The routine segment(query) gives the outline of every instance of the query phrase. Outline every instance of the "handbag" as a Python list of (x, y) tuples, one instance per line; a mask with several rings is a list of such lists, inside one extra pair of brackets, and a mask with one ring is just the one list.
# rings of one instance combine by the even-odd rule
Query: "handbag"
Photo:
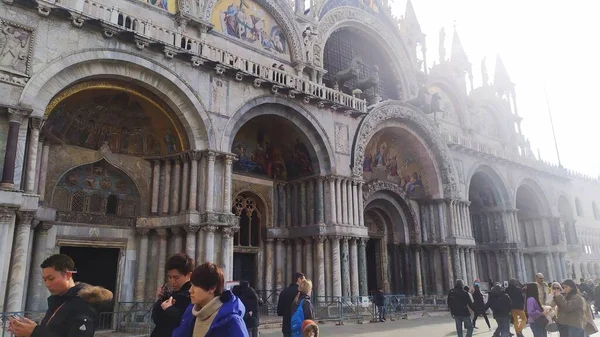
[(546, 316), (542, 315), (537, 319), (533, 322), (537, 325), (544, 328), (550, 323)]

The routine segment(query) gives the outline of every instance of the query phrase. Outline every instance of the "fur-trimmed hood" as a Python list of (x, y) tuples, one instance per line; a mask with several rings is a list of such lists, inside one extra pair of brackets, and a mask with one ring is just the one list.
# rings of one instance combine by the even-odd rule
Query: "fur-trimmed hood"
[(81, 298), (90, 304), (97, 305), (112, 301), (113, 297), (113, 293), (107, 289), (99, 286), (95, 286), (83, 283), (79, 283), (73, 288), (78, 288), (77, 296)]
[(302, 336), (305, 337), (313, 337), (311, 336), (318, 337), (319, 335), (319, 328), (317, 324), (314, 321), (310, 320), (306, 320), (303, 322), (302, 329)]

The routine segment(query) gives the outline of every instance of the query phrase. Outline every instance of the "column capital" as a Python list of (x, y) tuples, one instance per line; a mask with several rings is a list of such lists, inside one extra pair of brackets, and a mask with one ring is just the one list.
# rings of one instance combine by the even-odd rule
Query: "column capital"
[(342, 236), (341, 239), (344, 244), (347, 244), (349, 242), (350, 238), (351, 237), (346, 236)]
[(4, 206), (0, 206), (0, 224), (3, 223), (9, 223), (11, 220), (14, 214), (15, 214), (16, 208)]
[(44, 222), (40, 222), (36, 228), (41, 233), (47, 233), (52, 227), (53, 226), (52, 223)]
[(276, 244), (280, 245), (284, 243), (286, 239), (282, 238), (276, 238)]
[(216, 226), (211, 226), (210, 225), (202, 227), (202, 231), (203, 230), (208, 233), (212, 233), (214, 234), (216, 232), (217, 228)]
[(171, 227), (169, 228), (171, 232), (173, 235), (177, 235), (181, 234), (182, 230), (182, 228), (180, 227)]
[(162, 160), (160, 159), (152, 159), (151, 161), (154, 166), (156, 166), (160, 167), (161, 163), (162, 165)]
[(276, 239), (272, 237), (267, 237), (265, 241), (269, 244), (270, 243), (274, 243), (272, 242)]
[(141, 235), (143, 236), (147, 236), (149, 234), (150, 230), (149, 228), (136, 228), (136, 232)]
[(8, 117), (9, 123), (16, 123), (20, 124), (31, 114), (33, 110), (32, 109), (16, 108), (8, 108)]
[(449, 247), (445, 245), (441, 245), (443, 246), (439, 246), (439, 248), (440, 252), (444, 253), (448, 253), (449, 249)]
[(155, 229), (156, 232), (159, 237), (164, 238), (167, 236), (167, 229), (165, 228), (159, 228)]
[(216, 153), (213, 151), (208, 150), (208, 151), (205, 152), (205, 155), (209, 161), (215, 161)]
[(195, 234), (197, 231), (198, 233), (199, 227), (197, 226), (190, 225), (186, 225), (183, 227), (186, 232), (186, 233), (191, 234)]
[(327, 179), (327, 178), (323, 176), (319, 175), (320, 176), (316, 176), (315, 179), (315, 180), (323, 182), (322, 181), (328, 180)]
[(30, 128), (35, 130), (39, 130), (41, 129), (43, 125), (45, 120), (43, 118), (39, 117), (34, 117), (30, 118)]
[(231, 237), (240, 229), (237, 227), (225, 227), (223, 228), (222, 229), (222, 233), (226, 238)]
[(306, 244), (312, 244), (312, 238), (310, 237), (303, 237), (302, 239), (304, 240)]
[(232, 165), (233, 163), (237, 158), (238, 157), (234, 154), (229, 154), (229, 153), (224, 155), (225, 163), (227, 165)]
[(35, 212), (27, 211), (17, 211), (18, 224), (21, 226), (25, 226), (27, 225), (31, 226), (33, 218), (34, 218)]
[(365, 246), (367, 243), (369, 239), (370, 238), (365, 237), (361, 237), (359, 238), (358, 239), (358, 244), (362, 246)]
[(324, 243), (324, 241), (328, 238), (325, 236), (321, 235), (317, 235), (312, 237), (315, 242), (318, 243)]

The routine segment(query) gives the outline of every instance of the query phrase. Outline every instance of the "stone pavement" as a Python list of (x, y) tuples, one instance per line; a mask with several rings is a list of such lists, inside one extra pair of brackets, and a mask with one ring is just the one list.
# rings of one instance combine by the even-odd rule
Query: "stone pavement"
[[(342, 336), (355, 336), (384, 337), (390, 336), (397, 337), (456, 337), (454, 320), (448, 315), (442, 316), (426, 317), (390, 322), (361, 324), (347, 323), (343, 326), (336, 326), (333, 324), (324, 324), (320, 325), (320, 337)], [(473, 336), (478, 337), (492, 337), (493, 331), (488, 330), (484, 322), (477, 321), (479, 328), (475, 330)], [(260, 337), (282, 337), (280, 329), (269, 329), (267, 330), (261, 330)], [(525, 337), (533, 337), (531, 330), (527, 327), (524, 331)], [(489, 319), (493, 330), (496, 326), (494, 319)], [(558, 337), (558, 333), (548, 334), (548, 337)], [(600, 319), (597, 319), (595, 324), (600, 325)], [(596, 334), (592, 337), (600, 337), (600, 334)], [(515, 332), (514, 331), (511, 325), (511, 332)]]

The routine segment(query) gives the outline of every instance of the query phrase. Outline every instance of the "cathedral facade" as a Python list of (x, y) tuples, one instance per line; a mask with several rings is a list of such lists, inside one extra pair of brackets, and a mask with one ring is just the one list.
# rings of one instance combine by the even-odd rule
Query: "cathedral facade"
[(448, 58), (445, 53), (444, 32), (440, 33), (440, 59), (428, 67), (425, 39), (409, 0), (403, 19), (393, 18), (386, 0), (313, 0), (309, 1), (237, 0), (5, 0), (0, 3), (0, 140), (2, 173), (0, 192), (0, 311), (44, 310), (47, 292), (41, 279), (40, 262), (53, 253), (67, 253), (76, 260), (77, 280), (102, 285), (115, 292), (117, 302), (152, 302), (157, 288), (165, 283), (164, 261), (171, 254), (184, 251), (198, 261), (212, 261), (223, 267), (227, 281), (247, 280), (270, 302), (291, 280), (293, 271), (303, 271), (315, 283), (313, 293), (318, 299), (367, 295), (374, 289), (413, 295), (446, 293), (455, 279), (532, 280), (535, 272), (543, 272), (548, 280), (600, 277), (600, 236), (600, 182), (535, 159), (521, 130), (514, 87), (499, 58), (491, 84), (484, 70), (484, 85), (473, 89), (470, 64), (455, 31)]

